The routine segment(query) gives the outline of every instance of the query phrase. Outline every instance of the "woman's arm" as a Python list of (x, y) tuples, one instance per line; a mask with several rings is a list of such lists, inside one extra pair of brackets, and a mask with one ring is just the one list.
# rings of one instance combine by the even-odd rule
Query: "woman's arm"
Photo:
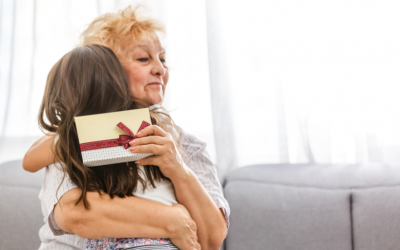
[(32, 145), (25, 155), (22, 163), (24, 170), (34, 173), (52, 163), (55, 162), (53, 153), (55, 133), (49, 133), (41, 138)]
[(170, 134), (166, 132), (157, 126), (152, 125), (142, 130), (138, 135), (141, 138), (131, 141), (131, 151), (137, 153), (153, 153), (155, 156), (143, 159), (138, 162), (142, 165), (157, 165), (165, 176), (171, 179), (174, 185), (178, 202), (186, 207), (195, 222), (196, 222), (199, 241), (202, 249), (219, 249), (227, 233), (227, 225), (222, 211), (217, 207), (201, 184), (198, 178), (188, 166), (186, 166), (178, 152)]
[(87, 198), (91, 206), (90, 210), (85, 209), (82, 202), (75, 205), (77, 199), (81, 192), (79, 188), (74, 188), (64, 194), (54, 208), (54, 215), (58, 226), (65, 231), (72, 233), (84, 238), (120, 238), (124, 237), (129, 238), (141, 237), (160, 238), (169, 238), (179, 249), (200, 249), (197, 239), (196, 232), (196, 225), (185, 208), (181, 205), (177, 204), (170, 206), (155, 202), (135, 197), (129, 197), (123, 198), (115, 197), (112, 199), (106, 194), (101, 195), (96, 192), (87, 192)]
[(203, 187), (195, 174), (190, 170), (187, 175), (183, 175), (172, 181), (174, 184), (176, 196), (178, 201), (187, 208), (196, 224), (198, 229), (198, 234), (199, 242), (203, 249), (214, 249), (219, 250), (227, 233), (227, 226), (223, 212), (217, 207)]

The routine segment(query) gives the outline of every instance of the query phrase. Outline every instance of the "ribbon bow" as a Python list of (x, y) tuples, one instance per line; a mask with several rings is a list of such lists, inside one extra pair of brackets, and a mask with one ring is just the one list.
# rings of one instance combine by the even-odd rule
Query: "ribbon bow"
[[(117, 127), (121, 128), (124, 132), (128, 134), (129, 135), (119, 135), (119, 139), (117, 141), (118, 144), (122, 146), (126, 149), (129, 147), (129, 142), (138, 137), (125, 125), (121, 122), (117, 124)], [(147, 127), (151, 125), (145, 121), (143, 121), (140, 127), (137, 132), (138, 132)]]

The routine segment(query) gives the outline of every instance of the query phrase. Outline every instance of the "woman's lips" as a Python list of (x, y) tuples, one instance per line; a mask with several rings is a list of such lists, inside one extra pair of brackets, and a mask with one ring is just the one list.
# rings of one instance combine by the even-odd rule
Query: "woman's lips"
[(162, 84), (158, 82), (153, 82), (155, 83), (149, 83), (148, 86), (160, 86), (161, 88)]

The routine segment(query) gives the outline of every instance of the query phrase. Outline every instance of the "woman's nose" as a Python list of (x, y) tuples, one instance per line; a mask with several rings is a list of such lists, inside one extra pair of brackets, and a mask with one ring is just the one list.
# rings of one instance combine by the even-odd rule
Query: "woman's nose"
[(164, 66), (161, 61), (157, 60), (154, 60), (153, 63), (152, 72), (150, 72), (154, 75), (164, 76), (166, 72), (166, 68)]

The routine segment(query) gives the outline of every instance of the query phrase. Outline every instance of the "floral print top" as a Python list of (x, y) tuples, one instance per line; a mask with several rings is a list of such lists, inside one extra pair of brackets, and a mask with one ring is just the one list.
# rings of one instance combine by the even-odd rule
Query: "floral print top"
[(86, 248), (88, 250), (110, 250), (123, 249), (137, 246), (148, 245), (166, 244), (171, 243), (169, 239), (165, 238), (105, 238), (103, 239), (90, 239), (87, 241)]

